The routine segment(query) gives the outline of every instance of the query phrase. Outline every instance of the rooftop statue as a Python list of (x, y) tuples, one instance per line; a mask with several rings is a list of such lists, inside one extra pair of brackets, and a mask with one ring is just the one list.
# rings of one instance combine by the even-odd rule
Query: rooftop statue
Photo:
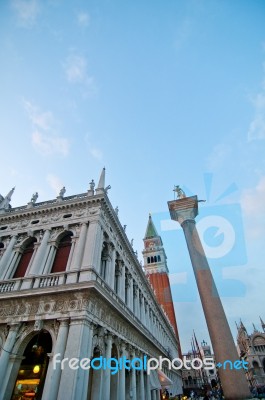
[(63, 197), (66, 191), (65, 187), (64, 187), (60, 190), (59, 195), (59, 197)]
[(34, 205), (35, 204), (37, 200), (38, 196), (38, 192), (35, 192), (32, 196), (31, 201)]
[(180, 199), (185, 198), (186, 196), (185, 192), (181, 189), (179, 185), (178, 185), (174, 186), (174, 187), (173, 191), (177, 193), (177, 198)]

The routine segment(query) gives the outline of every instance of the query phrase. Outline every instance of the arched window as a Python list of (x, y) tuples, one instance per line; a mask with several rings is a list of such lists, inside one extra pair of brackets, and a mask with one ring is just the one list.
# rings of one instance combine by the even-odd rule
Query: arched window
[(34, 243), (36, 242), (36, 238), (32, 238), (26, 245), (21, 256), (14, 275), (13, 278), (17, 278), (24, 277), (28, 266), (31, 260), (34, 250)]
[(63, 236), (58, 245), (58, 248), (56, 253), (51, 271), (51, 273), (56, 273), (65, 271), (66, 269), (67, 264), (71, 248), (71, 240), (72, 234), (73, 233), (69, 232), (64, 236)]
[(261, 373), (259, 365), (257, 361), (253, 361), (252, 365), (254, 369), (254, 374), (256, 375), (260, 375)]
[(157, 257), (159, 263), (160, 261), (161, 263), (161, 258), (159, 254)]
[(154, 262), (157, 262), (157, 256), (154, 256)]
[(150, 257), (147, 257), (147, 262), (149, 265), (150, 261)]
[(154, 257), (152, 255), (151, 257), (151, 263), (155, 262), (154, 261)]

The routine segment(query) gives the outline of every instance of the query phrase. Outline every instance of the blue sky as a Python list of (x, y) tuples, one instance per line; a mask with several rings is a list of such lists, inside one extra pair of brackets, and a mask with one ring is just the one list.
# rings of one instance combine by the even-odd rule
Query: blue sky
[[(80, 1), (46, 0), (9, 0), (0, 3), (0, 106), (1, 110), (0, 193), (4, 196), (15, 185), (12, 206), (26, 204), (36, 190), (39, 194), (39, 201), (54, 198), (62, 186), (66, 187), (66, 195), (85, 192), (91, 179), (98, 180), (102, 167), (106, 166), (110, 200), (115, 208), (118, 204), (121, 223), (126, 224), (129, 239), (133, 238), (140, 259), (149, 211), (152, 213), (165, 246), (183, 349), (188, 350), (193, 328), (200, 342), (208, 337), (182, 232), (167, 226), (167, 201), (173, 199), (173, 186), (178, 183), (189, 193), (208, 200), (200, 205), (201, 217), (221, 216), (229, 220), (238, 238), (232, 255), (209, 258), (232, 330), (235, 335), (234, 321), (241, 318), (250, 331), (252, 322), (258, 324), (260, 314), (265, 320), (264, 308), (265, 158), (265, 6), (264, 1), (250, 1), (114, 0)], [(227, 232), (218, 233), (204, 224), (203, 244), (218, 248)], [(226, 290), (226, 278), (230, 280), (231, 290)], [(217, 200), (230, 187), (229, 194)]]

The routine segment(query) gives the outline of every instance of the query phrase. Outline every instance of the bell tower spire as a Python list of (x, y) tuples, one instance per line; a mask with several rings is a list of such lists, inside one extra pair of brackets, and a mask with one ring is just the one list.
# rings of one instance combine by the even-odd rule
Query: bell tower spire
[(169, 272), (167, 265), (167, 259), (162, 240), (157, 231), (150, 213), (144, 239), (144, 248), (143, 252), (144, 262), (144, 269), (146, 274), (149, 279), (150, 283), (153, 288), (158, 302), (163, 308), (175, 332), (178, 342), (178, 352), (181, 357), (181, 351), (179, 337), (171, 291), (168, 273)]

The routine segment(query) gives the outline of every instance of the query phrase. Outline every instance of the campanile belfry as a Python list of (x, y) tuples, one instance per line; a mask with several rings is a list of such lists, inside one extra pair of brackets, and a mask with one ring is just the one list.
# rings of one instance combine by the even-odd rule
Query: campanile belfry
[(179, 344), (178, 349), (179, 355), (181, 355), (181, 351), (179, 337), (171, 291), (169, 279), (169, 271), (167, 265), (167, 259), (162, 240), (158, 234), (152, 219), (151, 214), (149, 214), (149, 217), (146, 231), (144, 239), (144, 249), (143, 253), (144, 261), (144, 266), (145, 272), (155, 292), (155, 295), (159, 303), (163, 308), (168, 317), (170, 322), (173, 327)]

